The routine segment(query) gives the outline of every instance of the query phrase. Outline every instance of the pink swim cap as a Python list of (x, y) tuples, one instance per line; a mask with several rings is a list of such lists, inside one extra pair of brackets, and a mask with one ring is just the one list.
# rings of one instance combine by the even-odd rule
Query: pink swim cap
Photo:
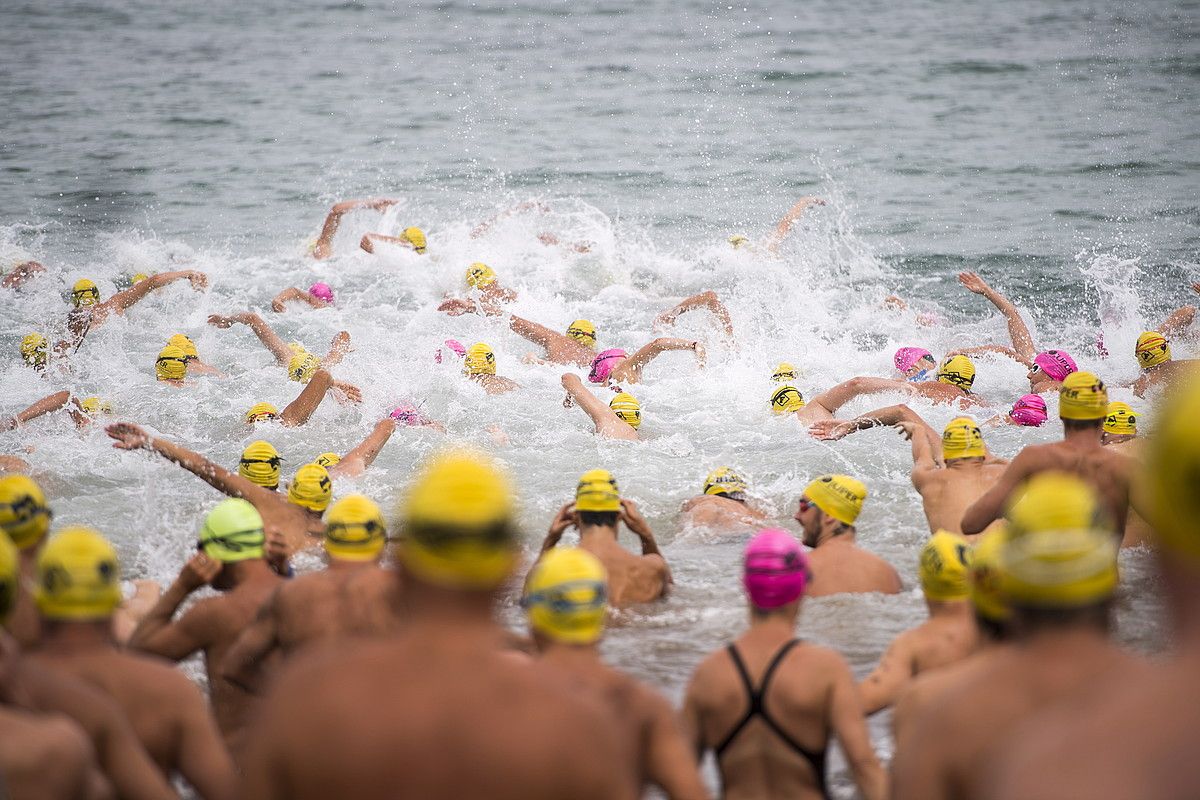
[(393, 410), (389, 416), (399, 424), (411, 426), (418, 426), (427, 424), (430, 420), (415, 407), (410, 404), (402, 404)]
[(327, 283), (321, 282), (316, 282), (309, 287), (308, 292), (312, 296), (330, 303), (334, 302), (334, 294), (331, 287)]
[[(466, 349), (459, 341), (451, 339), (444, 340), (444, 345), (454, 352), (461, 358), (465, 357)], [(435, 363), (442, 363), (442, 350), (439, 348), (435, 353)]]
[(906, 372), (924, 357), (928, 357), (932, 359), (932, 354), (926, 349), (914, 347), (901, 347), (896, 352), (894, 356), (894, 363), (897, 369), (901, 372)]
[(760, 531), (745, 547), (744, 558), (743, 585), (753, 605), (762, 609), (773, 609), (787, 604), (802, 596), (810, 578), (808, 560), (797, 540), (784, 530), (772, 528)]
[(622, 359), (627, 357), (626, 351), (619, 349), (609, 349), (598, 354), (593, 361), (589, 375), (589, 381), (595, 383), (602, 383), (606, 382), (617, 363), (617, 359)]
[(1010, 417), (1021, 425), (1034, 427), (1041, 426), (1048, 418), (1047, 406), (1043, 398), (1035, 394), (1025, 394), (1013, 406), (1010, 412)]
[(1041, 368), (1051, 379), (1061, 381), (1068, 375), (1079, 370), (1076, 363), (1070, 355), (1064, 350), (1049, 350), (1038, 354), (1034, 360), (1034, 364)]

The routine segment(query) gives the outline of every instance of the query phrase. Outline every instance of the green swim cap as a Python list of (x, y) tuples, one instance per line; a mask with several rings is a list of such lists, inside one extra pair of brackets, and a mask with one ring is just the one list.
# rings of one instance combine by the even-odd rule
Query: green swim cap
[(224, 563), (230, 563), (263, 558), (265, 538), (263, 520), (253, 505), (244, 499), (230, 498), (219, 503), (206, 517), (199, 535), (198, 547), (206, 555)]

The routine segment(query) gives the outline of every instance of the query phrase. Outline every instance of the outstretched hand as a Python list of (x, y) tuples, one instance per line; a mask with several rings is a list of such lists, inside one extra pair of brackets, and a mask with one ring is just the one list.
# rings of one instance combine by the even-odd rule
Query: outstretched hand
[(991, 291), (991, 288), (977, 273), (964, 271), (958, 275), (959, 282), (970, 291), (977, 294), (984, 295)]
[(217, 314), (211, 314), (207, 319), (208, 324), (212, 325), (219, 328), (226, 329), (230, 327), (238, 321), (233, 316), (229, 316)]
[(150, 441), (150, 437), (141, 427), (131, 423), (116, 423), (106, 427), (105, 431), (109, 437), (115, 440), (113, 447), (120, 449), (133, 450), (147, 447)]
[(809, 428), (809, 434), (818, 440), (839, 440), (856, 430), (851, 422), (842, 420), (831, 419), (813, 421)]
[(439, 305), (437, 310), (448, 314), (452, 316), (459, 316), (465, 313), (477, 313), (477, 306), (473, 301), (459, 298), (452, 298), (444, 301)]
[(913, 437), (919, 430), (919, 426), (915, 422), (908, 420), (902, 420), (895, 423), (894, 426), (907, 441), (911, 441)]
[(185, 275), (194, 290), (201, 291), (208, 287), (208, 278), (205, 273), (197, 271), (187, 271)]

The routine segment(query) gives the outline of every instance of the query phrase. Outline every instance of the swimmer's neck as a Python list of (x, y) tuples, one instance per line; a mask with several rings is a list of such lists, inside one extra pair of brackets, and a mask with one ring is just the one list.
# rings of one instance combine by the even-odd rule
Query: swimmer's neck
[(852, 546), (856, 546), (856, 529), (853, 525), (839, 528), (828, 528), (822, 529), (819, 533), (814, 549), (835, 544), (842, 543)]
[(580, 543), (583, 544), (585, 540), (590, 541), (606, 541), (617, 542), (618, 538), (619, 522), (618, 525), (611, 526), (593, 525), (581, 525), (579, 531)]
[(1013, 641), (1020, 647), (1029, 650), (1034, 650), (1049, 655), (1061, 652), (1072, 658), (1080, 658), (1083, 650), (1108, 650), (1116, 647), (1112, 642), (1107, 632), (1098, 626), (1082, 622), (1076, 625), (1039, 627), (1023, 633), (1019, 631)]
[(40, 651), (63, 653), (107, 647), (117, 647), (113, 636), (111, 617), (96, 621), (79, 622), (43, 620), (42, 635), (37, 647)]
[(1103, 432), (1102, 427), (1098, 426), (1094, 428), (1090, 428), (1071, 430), (1064, 430), (1063, 441), (1076, 448), (1096, 449), (1102, 447), (1101, 439)]
[(954, 600), (934, 600), (926, 597), (925, 602), (930, 618), (960, 618), (964, 620), (973, 619), (974, 611), (968, 599)]
[(495, 592), (486, 590), (469, 591), (442, 587), (422, 581), (406, 573), (402, 578), (399, 591), (399, 606), (408, 617), (407, 632), (416, 637), (426, 639), (461, 639), (478, 641), (481, 637), (490, 639), (500, 631), (493, 615)]
[(751, 635), (755, 638), (773, 639), (780, 638), (792, 638), (795, 634), (795, 627), (800, 605), (799, 600), (767, 613), (756, 613), (752, 608), (749, 614), (750, 629), (743, 636)]
[(587, 668), (593, 666), (600, 662), (597, 644), (568, 644), (553, 642), (539, 643), (542, 661), (553, 664), (559, 665), (568, 669), (575, 668)]
[(950, 459), (945, 462), (947, 469), (966, 469), (980, 466), (985, 463), (986, 458), (982, 456), (977, 457), (959, 458)]

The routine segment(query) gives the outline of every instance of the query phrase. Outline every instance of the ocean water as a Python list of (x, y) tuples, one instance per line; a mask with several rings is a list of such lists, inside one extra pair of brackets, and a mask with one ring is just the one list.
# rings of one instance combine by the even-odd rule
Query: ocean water
[[(694, 664), (744, 625), (737, 575), (741, 538), (679, 529), (677, 510), (714, 466), (731, 463), (750, 477), (753, 496), (785, 527), (807, 480), (833, 469), (863, 477), (872, 493), (861, 518), (861, 543), (896, 563), (911, 589), (925, 522), (908, 480), (908, 445), (886, 429), (823, 444), (769, 411), (770, 371), (780, 359), (798, 364), (806, 397), (856, 374), (889, 375), (891, 351), (906, 343), (934, 350), (1006, 340), (1002, 319), (953, 279), (960, 269), (978, 270), (1021, 305), (1041, 347), (1064, 347), (1115, 386), (1136, 376), (1132, 340), (1175, 308), (1193, 301), (1200, 260), (1200, 4), (1195, 2), (817, 3), (283, 2), (182, 4), (8, 0), (0, 8), (0, 267), (35, 256), (49, 271), (18, 294), (5, 291), (0, 326), (0, 413), (10, 413), (59, 388), (111, 398), (117, 414), (231, 466), (252, 435), (238, 420), (254, 401), (284, 404), (297, 392), (247, 330), (207, 327), (207, 314), (255, 308), (286, 338), (322, 352), (336, 330), (350, 330), (357, 348), (334, 373), (364, 388), (361, 407), (325, 403), (307, 428), (267, 430), (290, 472), (324, 450), (346, 450), (399, 400), (415, 399), (451, 433), (399, 430), (369, 473), (335, 492), (365, 491), (392, 511), (419, 460), (449, 440), (479, 443), (513, 470), (531, 551), (582, 470), (608, 466), (653, 523), (677, 578), (672, 598), (619, 619), (604, 646), (611, 660), (678, 698)], [(216, 492), (160, 458), (113, 450), (101, 430), (78, 433), (58, 415), (0, 435), (0, 452), (25, 456), (53, 499), (57, 522), (95, 524), (118, 542), (129, 575), (171, 580)], [(559, 330), (581, 315), (596, 322), (602, 347), (635, 348), (650, 339), (653, 316), (692, 292), (714, 288), (731, 309), (736, 335), (730, 344), (703, 312), (681, 318), (677, 333), (709, 344), (709, 366), (699, 371), (688, 354), (666, 354), (634, 390), (644, 407), (644, 444), (598, 442), (580, 411), (561, 407), (560, 368), (521, 363), (533, 347), (490, 319), (438, 315), (442, 295), (463, 292), (463, 269), (484, 260), (521, 294), (512, 311)], [(66, 370), (39, 379), (19, 363), (17, 343), (30, 330), (62, 334), (70, 284), (92, 277), (107, 298), (123, 275), (183, 268), (205, 270), (213, 285), (203, 294), (173, 285), (91, 333)], [(918, 594), (841, 597), (807, 603), (801, 634), (838, 647), (864, 675), (893, 636), (924, 616)], [(1120, 639), (1148, 653), (1164, 647), (1162, 612), (1146, 553), (1125, 554), (1126, 589), (1119, 606)], [(490, 399), (431, 356), (444, 338), (489, 342), (521, 392)], [(180, 330), (196, 338), (202, 357), (226, 373), (177, 391), (155, 384), (151, 362), (167, 337)], [(398, 198), (396, 208), (347, 216), (332, 260), (314, 263), (305, 253), (332, 201), (375, 196)], [(982, 358), (976, 387), (997, 414), (1025, 390), (1024, 369), (1001, 358)], [(777, 256), (727, 245), (732, 232), (760, 242), (801, 195), (821, 196)], [(327, 280), (339, 296), (336, 308), (270, 314), (268, 300), (282, 287)], [(354, 247), (365, 231), (393, 233), (411, 224), (429, 232), (429, 256), (384, 247), (372, 257)], [(989, 430), (988, 443), (1000, 455), (1060, 435), (1053, 424), (1040, 431)], [(544, 207), (502, 218), (481, 238), (469, 234), (479, 222), (529, 200)], [(871, 721), (879, 751), (891, 751), (884, 715)], [(936, 428), (950, 419), (950, 410), (917, 405)], [(881, 308), (892, 292), (911, 302), (906, 313)], [(886, 396), (854, 402), (846, 414), (895, 401)], [(590, 250), (541, 244), (541, 232)], [(1178, 356), (1197, 352), (1187, 337), (1173, 343)], [(488, 426), (503, 428), (510, 443), (495, 444)], [(848, 788), (839, 762), (833, 784)]]

